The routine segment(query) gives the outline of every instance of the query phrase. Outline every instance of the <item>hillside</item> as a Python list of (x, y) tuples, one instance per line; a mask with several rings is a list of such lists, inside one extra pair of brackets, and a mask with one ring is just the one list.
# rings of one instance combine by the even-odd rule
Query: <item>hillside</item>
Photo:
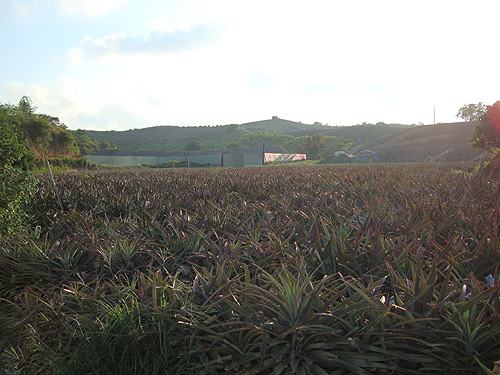
[(301, 131), (301, 136), (316, 134), (330, 128), (323, 125), (311, 125), (272, 117), (272, 119), (241, 124), (210, 126), (182, 127), (176, 126), (160, 126), (122, 131), (88, 131), (88, 136), (99, 141), (107, 141), (116, 145), (120, 150), (137, 151), (147, 150), (172, 152), (185, 150), (190, 142), (199, 142), (200, 150), (217, 150), (227, 148), (228, 146), (251, 147), (262, 145), (262, 143), (271, 144), (287, 148), (292, 152), (300, 152), (301, 140), (291, 134)]
[(167, 151), (171, 152), (183, 150), (191, 141), (198, 141), (203, 149), (210, 149), (219, 146), (219, 144), (224, 146), (241, 138), (241, 125), (228, 125), (224, 126), (208, 126), (190, 127), (168, 126), (160, 126), (122, 131), (87, 131), (88, 136), (99, 141), (107, 141), (116, 145), (118, 149), (122, 150), (135, 151), (149, 150), (154, 151)]
[(329, 127), (320, 133), (324, 136), (335, 136), (341, 138), (348, 138), (363, 142), (369, 142), (380, 137), (391, 136), (391, 137), (412, 128), (413, 126), (398, 124), (390, 124), (380, 123), (375, 125), (371, 124), (367, 124), (350, 126), (345, 126)]
[(458, 161), (472, 160), (480, 155), (480, 152), (473, 149), (467, 141), (477, 123), (473, 122), (459, 122), (455, 123), (450, 123), (431, 125), (418, 126), (407, 129), (389, 136), (378, 138), (361, 146), (366, 149), (368, 148), (379, 153), (382, 161), (424, 161), (428, 160), (443, 161), (451, 160)]
[(119, 150), (134, 151), (164, 151), (169, 152), (184, 151), (190, 142), (198, 142), (200, 150), (220, 150), (229, 147), (254, 147), (262, 144), (280, 146), (290, 152), (301, 152), (302, 138), (316, 134), (322, 134), (327, 144), (328, 153), (337, 150), (347, 150), (359, 141), (367, 142), (378, 137), (396, 133), (410, 126), (381, 124), (375, 125), (368, 124), (353, 126), (339, 127), (317, 124), (312, 125), (276, 118), (271, 119), (236, 125), (187, 127), (169, 126), (161, 126), (123, 131), (87, 131), (89, 137), (100, 142), (106, 141), (117, 146)]
[(160, 126), (122, 131), (102, 131), (70, 130), (56, 117), (35, 112), (36, 108), (28, 97), (23, 97), (18, 105), (0, 104), (0, 108), (7, 114), (10, 122), (20, 124), (20, 128), (35, 155), (88, 155), (97, 151), (115, 149), (122, 154), (131, 153), (146, 153), (206, 152), (261, 147), (264, 143), (267, 147), (276, 146), (289, 153), (303, 153), (302, 145), (305, 137), (320, 134), (326, 143), (319, 156), (325, 160), (332, 160), (334, 152), (345, 151), (355, 155), (360, 152), (374, 151), (380, 161), (430, 161), (473, 160), (481, 154), (473, 149), (467, 141), (477, 123), (467, 122), (415, 126), (382, 123), (347, 126), (330, 126), (319, 123), (309, 124), (282, 119), (276, 116), (269, 119), (241, 124), (190, 127), (168, 126)]
[(467, 142), (476, 124), (464, 122), (444, 124), (413, 126), (398, 124), (366, 124), (350, 126), (330, 126), (317, 123), (312, 125), (281, 119), (275, 116), (270, 119), (242, 124), (191, 127), (161, 126), (123, 131), (88, 131), (88, 136), (99, 142), (106, 142), (116, 145), (119, 150), (131, 152), (147, 151), (176, 152), (189, 150), (189, 144), (194, 142), (196, 147), (190, 150), (221, 150), (231, 147), (236, 148), (261, 146), (263, 144), (281, 147), (288, 152), (303, 153), (302, 146), (303, 137), (321, 133), (327, 143), (323, 153), (327, 160), (336, 151), (350, 151), (354, 153), (367, 149), (378, 152), (381, 161), (418, 161), (441, 160), (474, 160), (479, 154)]
[(322, 132), (326, 129), (330, 128), (329, 126), (316, 123), (312, 125), (283, 119), (274, 116), (270, 119), (241, 124), (243, 129), (253, 132), (264, 132), (294, 135), (302, 132), (308, 135), (312, 132), (318, 133)]
[(90, 139), (85, 130), (78, 130), (74, 131), (67, 128), (65, 124), (60, 121), (59, 118), (51, 115), (37, 113), (36, 108), (29, 97), (23, 96), (17, 105), (0, 103), (0, 121), (3, 125), (11, 126), (21, 133), (25, 139), (28, 147), (36, 157), (49, 156), (62, 156), (88, 154), (100, 149), (112, 149), (114, 146), (105, 141), (100, 142)]

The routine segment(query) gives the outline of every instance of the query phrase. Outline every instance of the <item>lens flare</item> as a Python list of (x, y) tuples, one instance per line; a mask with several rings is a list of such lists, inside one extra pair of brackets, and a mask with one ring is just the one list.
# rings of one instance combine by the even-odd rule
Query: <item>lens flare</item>
[(497, 101), (492, 105), (488, 107), (488, 117), (490, 121), (497, 133), (498, 134), (500, 135), (500, 101)]

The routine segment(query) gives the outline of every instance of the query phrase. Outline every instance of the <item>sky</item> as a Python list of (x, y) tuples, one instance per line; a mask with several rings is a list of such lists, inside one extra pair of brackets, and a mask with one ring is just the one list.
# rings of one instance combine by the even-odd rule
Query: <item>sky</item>
[(462, 105), (481, 102), (491, 104), (500, 99), (500, 34), (498, 26), (500, 15), (500, 0), (419, 0), (300, 0), (0, 0), (0, 103), (17, 104), (23, 95), (29, 96), (39, 112), (59, 117), (70, 129), (123, 130), (162, 125), (192, 126), (238, 124), (269, 119), (273, 116), (288, 120), (339, 126), (378, 122), (413, 124), (457, 121), (456, 114)]

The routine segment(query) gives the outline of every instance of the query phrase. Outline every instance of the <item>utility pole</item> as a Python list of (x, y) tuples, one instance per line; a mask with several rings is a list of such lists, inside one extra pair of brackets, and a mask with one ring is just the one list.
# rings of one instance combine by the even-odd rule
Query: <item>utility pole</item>
[(433, 109), (434, 121), (434, 126), (436, 123), (436, 110), (435, 112), (436, 107), (434, 105)]

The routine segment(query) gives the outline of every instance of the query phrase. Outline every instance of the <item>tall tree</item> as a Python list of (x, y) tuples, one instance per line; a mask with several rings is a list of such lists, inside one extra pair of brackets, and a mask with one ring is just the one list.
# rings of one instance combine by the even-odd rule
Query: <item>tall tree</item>
[(199, 141), (193, 140), (194, 141), (190, 141), (185, 147), (185, 150), (188, 151), (196, 151), (201, 150), (201, 145)]
[(25, 119), (28, 119), (34, 115), (36, 111), (36, 107), (33, 104), (31, 98), (27, 96), (23, 96), (20, 100), (17, 107), (18, 111), (22, 114)]
[(475, 128), (471, 136), (468, 141), (475, 149), (487, 151), (489, 153), (494, 154), (500, 157), (500, 101), (498, 101), (491, 106), (487, 106), (485, 112), (481, 117), (479, 123)]
[(457, 117), (469, 122), (476, 121), (480, 121), (483, 116), (486, 112), (487, 106), (481, 102), (475, 104), (468, 104), (461, 107), (458, 112), (456, 116)]
[(316, 160), (318, 159), (321, 151), (326, 147), (326, 143), (322, 135), (316, 134), (312, 136), (307, 136), (303, 139), (302, 146), (303, 151), (307, 154), (309, 159)]

